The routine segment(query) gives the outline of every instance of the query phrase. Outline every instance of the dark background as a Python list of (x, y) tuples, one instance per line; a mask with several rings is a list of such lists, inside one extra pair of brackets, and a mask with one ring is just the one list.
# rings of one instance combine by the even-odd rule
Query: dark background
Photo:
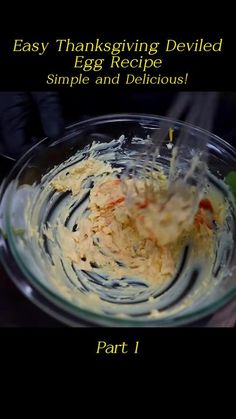
[[(88, 9), (84, 11), (84, 5), (80, 4), (80, 10), (71, 14), (69, 6), (63, 8), (63, 18), (58, 11), (52, 18), (47, 10), (42, 10), (44, 18), (40, 20), (40, 10), (37, 6), (37, 16), (26, 18), (18, 17), (14, 23), (10, 19), (5, 29), (1, 27), (0, 49), (1, 65), (0, 90), (38, 90), (51, 89), (53, 85), (45, 84), (47, 74), (54, 73), (65, 75), (77, 75), (81, 69), (73, 69), (74, 57), (78, 55), (85, 55), (90, 58), (91, 53), (58, 53), (53, 46), (56, 39), (69, 38), (73, 41), (94, 42), (97, 38), (105, 42), (122, 42), (124, 39), (128, 41), (160, 42), (160, 50), (156, 57), (145, 54), (147, 57), (164, 59), (161, 69), (149, 69), (146, 73), (168, 75), (180, 75), (189, 72), (189, 80), (187, 85), (153, 85), (144, 86), (132, 85), (123, 87), (126, 92), (139, 90), (145, 93), (149, 91), (159, 92), (174, 91), (180, 88), (188, 90), (205, 90), (232, 91), (236, 90), (236, 84), (234, 60), (235, 43), (234, 26), (234, 12), (227, 6), (227, 17), (223, 7), (218, 8), (214, 5), (209, 17), (205, 6), (198, 4), (189, 5), (186, 9), (179, 5), (170, 4), (164, 12), (165, 7), (158, 2), (156, 7), (143, 4), (141, 8), (137, 6), (130, 11), (121, 1), (119, 4), (109, 5), (105, 13), (100, 3), (98, 9), (94, 6), (87, 5)], [(221, 53), (207, 52), (163, 52), (167, 38), (174, 39), (178, 42), (194, 42), (203, 38), (205, 42), (215, 42), (223, 37), (223, 47)], [(35, 53), (20, 53), (12, 52), (15, 38), (30, 42), (50, 42), (50, 46), (44, 55), (40, 56)], [(106, 86), (92, 86), (91, 90), (97, 94), (113, 90), (115, 95), (121, 90), (122, 86)], [(129, 56), (135, 59), (145, 53), (126, 53), (121, 52), (120, 56)], [(77, 86), (71, 89), (79, 92), (89, 90), (89, 86)], [(98, 52), (91, 56), (105, 58), (111, 54)], [(54, 87), (67, 92), (70, 88), (60, 85)], [(122, 73), (134, 73), (132, 69), (123, 69)]]

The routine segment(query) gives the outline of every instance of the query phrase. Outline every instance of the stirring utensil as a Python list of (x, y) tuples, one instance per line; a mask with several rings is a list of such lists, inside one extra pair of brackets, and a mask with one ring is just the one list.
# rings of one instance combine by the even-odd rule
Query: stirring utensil
[[(126, 185), (126, 200), (132, 217), (136, 217), (136, 224), (142, 235), (147, 235), (153, 238), (158, 237), (159, 242), (164, 245), (170, 240), (174, 240), (193, 222), (204, 187), (207, 164), (207, 154), (206, 150), (208, 135), (194, 137), (194, 145), (190, 140), (189, 135), (185, 125), (181, 125), (173, 148), (168, 177), (168, 188), (160, 192), (157, 180), (157, 175), (163, 148), (166, 144), (166, 140), (170, 126), (163, 120), (159, 127), (153, 134), (148, 144), (145, 156), (141, 155), (136, 164), (144, 166), (141, 172), (142, 181), (135, 177), (135, 167), (132, 172), (129, 167), (129, 177), (133, 178), (133, 184), (131, 188)], [(200, 92), (194, 93), (180, 93), (169, 111), (168, 117), (174, 120), (179, 119), (184, 113), (186, 122), (211, 130), (217, 102), (217, 92), (204, 93)], [(167, 235), (167, 225), (169, 233)]]

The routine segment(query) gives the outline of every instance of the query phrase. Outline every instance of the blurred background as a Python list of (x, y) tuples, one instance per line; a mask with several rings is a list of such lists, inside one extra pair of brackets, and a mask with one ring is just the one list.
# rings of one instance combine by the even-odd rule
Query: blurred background
[[(164, 91), (157, 92), (157, 91), (145, 89), (121, 90), (110, 92), (108, 89), (103, 91), (98, 89), (95, 96), (94, 91), (90, 94), (85, 89), (79, 92), (66, 90), (64, 93), (63, 90), (60, 94), (64, 117), (66, 122), (70, 123), (84, 116), (93, 116), (111, 113), (123, 113), (128, 112), (149, 113), (157, 115), (166, 115), (170, 106), (178, 92)], [(217, 111), (215, 116), (213, 132), (228, 141), (236, 144), (236, 92), (219, 92), (219, 101)]]

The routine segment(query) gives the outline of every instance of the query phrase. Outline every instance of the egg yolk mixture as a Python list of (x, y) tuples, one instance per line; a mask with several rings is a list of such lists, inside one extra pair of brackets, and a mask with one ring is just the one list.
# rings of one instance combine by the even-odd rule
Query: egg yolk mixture
[[(112, 168), (110, 164), (95, 158), (91, 157), (79, 162), (70, 170), (62, 171), (50, 184), (57, 192), (69, 192), (79, 200), (87, 187), (89, 195), (86, 211), (80, 213), (72, 230), (62, 225), (58, 226), (58, 242), (64, 257), (75, 264), (79, 269), (104, 275), (108, 278), (119, 279), (130, 277), (144, 280), (152, 284), (162, 284), (175, 274), (184, 249), (188, 244), (198, 260), (211, 260), (214, 256), (216, 230), (224, 221), (226, 209), (222, 199), (214, 191), (209, 189), (198, 203), (196, 211), (192, 212), (191, 203), (191, 193), (181, 197), (177, 195), (167, 196), (168, 181), (163, 171), (157, 172), (155, 176), (155, 194), (143, 193), (149, 184), (147, 180), (120, 177), (121, 170)], [(89, 178), (93, 183), (88, 187), (86, 183)]]

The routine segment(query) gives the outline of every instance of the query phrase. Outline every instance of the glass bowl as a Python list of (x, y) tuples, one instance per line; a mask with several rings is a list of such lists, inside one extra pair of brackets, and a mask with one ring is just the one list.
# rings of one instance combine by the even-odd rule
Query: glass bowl
[[(34, 303), (50, 315), (71, 326), (90, 326), (153, 327), (186, 325), (210, 315), (231, 300), (236, 294), (236, 275), (234, 269), (236, 259), (235, 242), (235, 206), (233, 197), (223, 182), (224, 177), (236, 167), (236, 150), (222, 139), (199, 128), (185, 123), (158, 116), (135, 114), (114, 114), (90, 119), (73, 125), (67, 128), (64, 136), (57, 141), (51, 142), (46, 138), (29, 150), (15, 165), (1, 186), (0, 205), (1, 228), (0, 249), (1, 260), (9, 275), (20, 290)], [(194, 152), (195, 144), (207, 140), (208, 157), (208, 182), (213, 184), (228, 203), (229, 209), (224, 236), (217, 245), (214, 263), (210, 272), (205, 275), (197, 269), (193, 258), (184, 255), (174, 276), (163, 286), (159, 287), (129, 278), (118, 280), (108, 280), (106, 276), (95, 275), (78, 269), (72, 264), (65, 267), (62, 261), (58, 260), (57, 270), (52, 264), (50, 243), (44, 233), (45, 224), (60, 219), (63, 224), (72, 229), (77, 208), (74, 200), (67, 215), (62, 215), (63, 206), (67, 205), (72, 194), (55, 192), (47, 188), (53, 177), (63, 169), (71, 167), (75, 162), (89, 155), (92, 142), (97, 144), (95, 148), (97, 155), (101, 156), (113, 166), (125, 169), (131, 161), (137, 172), (143, 154), (152, 140), (152, 133), (164, 124), (173, 130), (176, 139), (180, 130), (184, 130), (188, 137), (186, 152), (183, 161), (183, 172), (189, 163), (189, 158)], [(172, 152), (164, 143), (159, 158), (163, 167), (168, 166)], [(38, 239), (32, 239), (32, 233), (35, 229)]]

